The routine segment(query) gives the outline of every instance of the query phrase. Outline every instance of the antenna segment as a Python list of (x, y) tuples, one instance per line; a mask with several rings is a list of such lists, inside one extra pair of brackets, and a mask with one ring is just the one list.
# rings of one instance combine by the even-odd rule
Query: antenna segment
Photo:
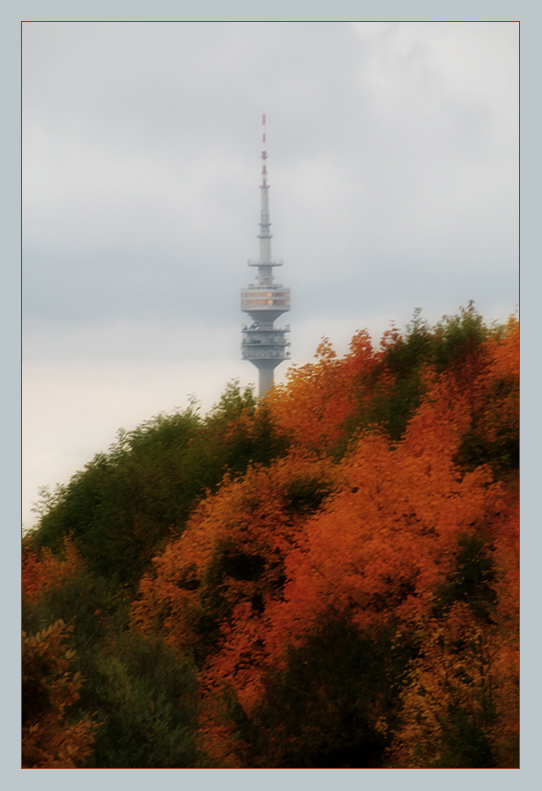
[(243, 326), (242, 335), (242, 358), (252, 362), (259, 370), (259, 394), (261, 398), (267, 394), (273, 385), (273, 371), (283, 361), (289, 359), (290, 354), (287, 348), (290, 344), (286, 339), (290, 325), (280, 329), (274, 327), (274, 321), (281, 315), (290, 310), (290, 290), (273, 281), (273, 268), (282, 265), (282, 261), (273, 260), (271, 253), (271, 239), (269, 211), (269, 185), (267, 181), (266, 116), (262, 115), (262, 166), (260, 190), (259, 257), (258, 261), (249, 261), (247, 265), (258, 268), (256, 282), (241, 290), (241, 309), (249, 315), (253, 323), (249, 326)]

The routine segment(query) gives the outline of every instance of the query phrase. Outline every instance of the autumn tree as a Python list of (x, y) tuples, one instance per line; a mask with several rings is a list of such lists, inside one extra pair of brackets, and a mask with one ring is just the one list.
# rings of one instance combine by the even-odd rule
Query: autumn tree
[(178, 648), (191, 647), (204, 657), (220, 638), (221, 621), (229, 622), (237, 606), (248, 604), (255, 612), (262, 611), (268, 598), (281, 598), (285, 583), (284, 564), (285, 555), (298, 537), (304, 521), (321, 506), (336, 485), (331, 464), (302, 454), (292, 453), (268, 467), (252, 466), (243, 477), (226, 480), (215, 495), (207, 497), (193, 514), (183, 535), (170, 543), (154, 560), (155, 571), (142, 576), (139, 596), (132, 606), (133, 623), (147, 633), (158, 628), (171, 646)]
[(79, 672), (73, 672), (71, 666), (76, 656), (66, 643), (71, 629), (60, 620), (32, 636), (23, 632), (22, 651), (22, 768), (74, 768), (80, 765), (91, 752), (97, 725), (91, 716), (71, 718), (70, 711), (78, 699), (82, 681)]
[(313, 362), (301, 367), (292, 367), (288, 373), (285, 384), (274, 388), (268, 397), (267, 402), (271, 418), (278, 430), (290, 437), (295, 447), (314, 452), (333, 454), (341, 449), (344, 433), (355, 409), (360, 409), (362, 383), (369, 377), (377, 361), (369, 334), (364, 331), (356, 334), (350, 344), (349, 353), (342, 359), (338, 357), (328, 339), (324, 338), (319, 345)]
[(27, 537), (22, 540), (21, 555), (22, 566), (21, 575), (23, 604), (32, 605), (45, 593), (61, 586), (78, 574), (82, 565), (80, 555), (74, 546), (70, 536), (66, 536), (61, 551), (54, 553), (48, 548), (38, 551), (33, 548), (31, 540)]
[(232, 382), (215, 408), (204, 418), (194, 411), (155, 418), (132, 432), (121, 434), (108, 453), (99, 455), (48, 503), (39, 529), (23, 546), (24, 624), (29, 635), (61, 619), (70, 626), (64, 635), (73, 665), (85, 678), (68, 710), (70, 723), (85, 722), (95, 710), (101, 725), (84, 766), (215, 766), (236, 767), (517, 766), (518, 682), (518, 323), (514, 317), (503, 327), (487, 327), (471, 305), (431, 328), (418, 312), (402, 332), (392, 327), (376, 348), (366, 332), (357, 333), (341, 359), (324, 339), (312, 364), (295, 369), (261, 402)]
[[(418, 369), (418, 402), (399, 440), (391, 441), (388, 425), (371, 422), (351, 438), (333, 464), (328, 451), (348, 428), (348, 412), (360, 406), (349, 396), (340, 401), (336, 412), (323, 406), (335, 390), (340, 393), (356, 354), (343, 365), (325, 346), (321, 363), (294, 374), (292, 386), (303, 409), (298, 430), (286, 404), (297, 403), (286, 386), (270, 404), (270, 413), (295, 435), (299, 451), (268, 468), (250, 469), (244, 477), (227, 483), (195, 513), (185, 534), (155, 559), (156, 572), (144, 578), (133, 611), (134, 623), (145, 629), (158, 629), (174, 647), (199, 646), (203, 697), (200, 735), (218, 763), (240, 765), (249, 760), (261, 765), (317, 765), (319, 760), (336, 761), (365, 762), (381, 761), (398, 725), (401, 706), (407, 723), (410, 698), (388, 691), (386, 706), (363, 711), (361, 692), (358, 713), (366, 738), (375, 748), (371, 757), (360, 748), (327, 750), (322, 746), (331, 734), (309, 728), (298, 744), (295, 760), (285, 747), (298, 726), (280, 723), (279, 706), (298, 689), (315, 692), (315, 682), (329, 708), (338, 697), (323, 654), (310, 653), (313, 669), (304, 681), (295, 658), (312, 646), (326, 644), (321, 624), (345, 622), (366, 645), (366, 656), (377, 656), (378, 635), (387, 630), (401, 660), (393, 672), (407, 684), (407, 667), (414, 667), (413, 651), (430, 663), (431, 634), (426, 627), (436, 617), (445, 634), (452, 631), (452, 619), (468, 601), (465, 629), (472, 647), (480, 644), (480, 629), (488, 631), (487, 645), (499, 646), (493, 664), (499, 666), (504, 645), (496, 636), (504, 627), (495, 614), (500, 608), (499, 589), (515, 584), (513, 517), (498, 521), (508, 495), (487, 464), (465, 464), (461, 454), (466, 435), (479, 425), (478, 411), (500, 370), (496, 360), (509, 358), (502, 350), (511, 333), (489, 335), (470, 312), (456, 322), (448, 321), (436, 338), (425, 339), (421, 346), (432, 353)], [(482, 750), (469, 758), (460, 746), (446, 759), (460, 765), (489, 760)], [(458, 677), (461, 693), (473, 706), (477, 688)], [(334, 733), (338, 734), (350, 718), (346, 695)], [(498, 715), (484, 724), (479, 739), (493, 739)], [(366, 377), (371, 380), (375, 359), (367, 344), (362, 344), (362, 356), (367, 355)], [(466, 746), (471, 720), (460, 716), (456, 724)], [(508, 703), (508, 723), (513, 723), (513, 701)], [(322, 455), (307, 456), (309, 448), (320, 447)], [(323, 716), (324, 722), (334, 722), (331, 708)], [(298, 710), (311, 711), (308, 696)], [(288, 506), (298, 502), (294, 519)], [(327, 389), (322, 397), (319, 376)], [(299, 508), (306, 497), (307, 509)]]

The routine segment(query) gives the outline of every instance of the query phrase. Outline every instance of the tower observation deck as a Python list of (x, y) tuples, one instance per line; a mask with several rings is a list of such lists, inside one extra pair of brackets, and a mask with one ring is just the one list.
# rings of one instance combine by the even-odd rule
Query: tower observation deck
[(259, 259), (255, 261), (250, 260), (247, 265), (257, 268), (256, 282), (241, 290), (241, 309), (251, 317), (252, 323), (242, 328), (242, 358), (251, 361), (259, 370), (259, 394), (262, 398), (272, 387), (274, 369), (283, 361), (290, 358), (288, 339), (289, 324), (282, 328), (275, 328), (274, 323), (277, 318), (290, 310), (290, 289), (273, 281), (273, 268), (282, 265), (282, 261), (274, 260), (271, 255), (271, 240), (269, 212), (269, 186), (267, 182), (265, 114), (262, 119), (263, 131), (262, 171), (260, 188)]

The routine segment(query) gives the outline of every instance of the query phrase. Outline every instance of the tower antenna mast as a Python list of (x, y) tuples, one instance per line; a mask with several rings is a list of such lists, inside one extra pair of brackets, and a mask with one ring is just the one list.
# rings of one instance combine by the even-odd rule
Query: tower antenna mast
[(267, 394), (273, 385), (273, 370), (283, 361), (289, 359), (287, 335), (289, 331), (289, 324), (283, 328), (276, 328), (273, 323), (281, 315), (290, 310), (290, 289), (273, 281), (273, 268), (284, 262), (272, 259), (269, 205), (269, 189), (267, 167), (266, 116), (262, 115), (262, 165), (260, 191), (259, 256), (257, 261), (249, 260), (247, 265), (257, 268), (256, 282), (241, 290), (241, 309), (253, 320), (250, 326), (243, 326), (241, 351), (243, 359), (250, 360), (259, 370), (259, 394), (261, 399)]

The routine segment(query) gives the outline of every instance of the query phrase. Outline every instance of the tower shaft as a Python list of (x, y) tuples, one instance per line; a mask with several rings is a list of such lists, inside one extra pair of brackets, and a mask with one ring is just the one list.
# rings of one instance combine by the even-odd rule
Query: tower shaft
[(262, 119), (263, 127), (263, 136), (262, 167), (260, 188), (259, 259), (255, 261), (249, 261), (248, 265), (257, 268), (256, 282), (241, 290), (241, 309), (251, 317), (252, 323), (249, 327), (244, 326), (242, 332), (242, 357), (252, 362), (259, 370), (259, 395), (263, 398), (273, 385), (273, 371), (283, 361), (289, 359), (287, 335), (290, 327), (278, 328), (274, 327), (275, 320), (284, 313), (290, 310), (290, 289), (273, 281), (273, 268), (282, 265), (282, 261), (277, 261), (272, 258), (269, 204), (269, 185), (267, 181), (267, 168), (265, 114)]

